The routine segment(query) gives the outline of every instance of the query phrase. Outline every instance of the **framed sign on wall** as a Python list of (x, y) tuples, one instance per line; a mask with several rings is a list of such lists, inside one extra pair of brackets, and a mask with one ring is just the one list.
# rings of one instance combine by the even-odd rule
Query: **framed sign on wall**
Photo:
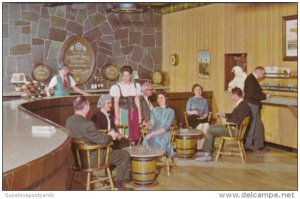
[(297, 15), (292, 15), (294, 16), (287, 16), (283, 17), (283, 60), (286, 61), (297, 61), (297, 47), (298, 43), (297, 38), (298, 33), (297, 22)]
[(210, 78), (211, 74), (211, 68), (210, 55), (210, 51), (206, 50), (202, 50), (198, 52), (197, 57), (197, 61), (199, 74), (200, 78)]
[(64, 43), (60, 56), (61, 61), (68, 66), (69, 70), (69, 72), (73, 77), (78, 85), (84, 84), (91, 76), (93, 74), (94, 68), (94, 62), (95, 62), (93, 49), (87, 40), (80, 36), (72, 36)]

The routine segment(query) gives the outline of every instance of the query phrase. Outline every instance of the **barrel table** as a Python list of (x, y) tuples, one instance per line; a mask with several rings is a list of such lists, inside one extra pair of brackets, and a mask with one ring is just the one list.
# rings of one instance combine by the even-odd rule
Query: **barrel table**
[(175, 136), (176, 150), (176, 154), (177, 156), (185, 158), (189, 158), (194, 156), (196, 152), (197, 143), (197, 139), (202, 136), (203, 136), (203, 132), (199, 130), (195, 129), (186, 128), (184, 129), (179, 129), (175, 131)]
[(156, 163), (157, 159), (165, 154), (165, 150), (164, 149), (160, 149), (154, 148), (147, 146), (130, 146), (132, 147), (127, 147), (126, 150), (130, 153), (131, 159), (131, 173), (132, 179), (134, 184), (141, 185), (150, 185), (154, 183), (155, 182), (156, 174)]

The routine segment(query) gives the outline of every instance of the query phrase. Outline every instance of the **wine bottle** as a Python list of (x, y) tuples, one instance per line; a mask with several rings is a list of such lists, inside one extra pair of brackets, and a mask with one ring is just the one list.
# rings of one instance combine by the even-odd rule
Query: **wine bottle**
[(97, 89), (101, 89), (101, 85), (100, 78), (97, 78)]

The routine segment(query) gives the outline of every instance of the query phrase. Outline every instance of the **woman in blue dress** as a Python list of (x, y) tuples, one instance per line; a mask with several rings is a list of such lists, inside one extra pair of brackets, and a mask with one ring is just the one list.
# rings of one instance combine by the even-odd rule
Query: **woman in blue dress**
[[(193, 91), (195, 95), (194, 96), (189, 98), (187, 103), (186, 106), (186, 112), (188, 116), (188, 120), (189, 126), (195, 129), (197, 129), (201, 131), (206, 135), (209, 126), (208, 119), (209, 110), (208, 103), (207, 99), (206, 99), (202, 96), (203, 90), (202, 86), (198, 84), (194, 84), (192, 88), (192, 92)], [(197, 150), (202, 150), (204, 142), (204, 138), (200, 139), (198, 139), (197, 144)]]
[(155, 148), (160, 148), (165, 149), (167, 153), (167, 157), (172, 159), (174, 153), (172, 144), (170, 140), (171, 138), (170, 132), (173, 121), (175, 117), (175, 113), (173, 109), (167, 106), (167, 97), (166, 93), (162, 91), (157, 94), (157, 101), (159, 106), (152, 109), (150, 116), (150, 121), (148, 121), (145, 125), (149, 130), (150, 128), (150, 133), (147, 134), (144, 141), (143, 140), (143, 145), (147, 145), (157, 147)]

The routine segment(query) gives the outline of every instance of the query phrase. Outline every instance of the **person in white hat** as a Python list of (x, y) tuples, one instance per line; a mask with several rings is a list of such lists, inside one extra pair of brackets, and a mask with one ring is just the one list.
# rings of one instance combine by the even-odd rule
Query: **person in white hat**
[(63, 63), (62, 62), (59, 66), (59, 71), (57, 75), (53, 76), (48, 86), (47, 91), (47, 96), (52, 96), (50, 95), (57, 96), (66, 96), (70, 95), (71, 88), (76, 92), (83, 95), (89, 95), (76, 86), (76, 83), (74, 79), (69, 75), (68, 74), (68, 66)]

